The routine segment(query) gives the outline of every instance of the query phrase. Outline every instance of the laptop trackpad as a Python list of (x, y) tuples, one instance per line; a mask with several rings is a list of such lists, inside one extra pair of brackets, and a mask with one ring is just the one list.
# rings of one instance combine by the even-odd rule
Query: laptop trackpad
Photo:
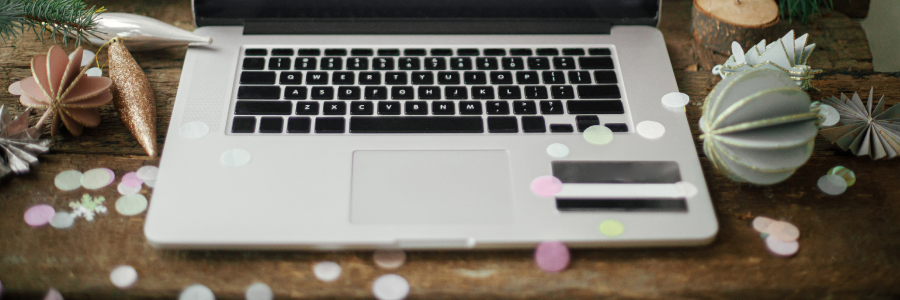
[(512, 207), (508, 151), (502, 150), (473, 150), (469, 151), (355, 151), (353, 157), (350, 217), (352, 223), (375, 224), (459, 224), (482, 223), (507, 223), (512, 221)]

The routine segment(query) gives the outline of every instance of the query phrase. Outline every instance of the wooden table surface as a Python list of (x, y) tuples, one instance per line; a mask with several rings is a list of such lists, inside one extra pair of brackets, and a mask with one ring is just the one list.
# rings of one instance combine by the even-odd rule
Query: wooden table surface
[[(394, 272), (411, 282), (410, 299), (473, 298), (598, 298), (621, 299), (649, 298), (670, 299), (754, 298), (805, 299), (894, 299), (900, 296), (900, 160), (877, 161), (843, 152), (819, 136), (812, 159), (789, 180), (774, 186), (762, 187), (736, 183), (719, 174), (700, 150), (700, 140), (696, 141), (721, 228), (715, 241), (710, 246), (689, 248), (573, 250), (569, 269), (552, 275), (537, 270), (530, 251), (410, 251), (405, 265), (394, 271), (381, 270), (372, 263), (371, 252), (163, 251), (151, 247), (143, 237), (143, 216), (125, 217), (113, 211), (90, 222), (80, 220), (69, 230), (28, 227), (21, 218), (30, 205), (45, 203), (62, 210), (85, 191), (63, 192), (53, 186), (54, 175), (69, 169), (111, 168), (119, 177), (144, 165), (156, 165), (159, 160), (147, 158), (121, 122), (111, 104), (102, 108), (102, 123), (78, 138), (65, 134), (53, 138), (52, 150), (30, 174), (0, 179), (0, 280), (3, 286), (3, 299), (22, 298), (37, 299), (53, 286), (68, 299), (125, 298), (175, 298), (184, 287), (198, 282), (211, 288), (219, 299), (243, 299), (245, 288), (256, 281), (267, 283), (279, 298), (371, 298), (371, 283), (377, 276)], [(885, 94), (889, 104), (900, 104), (900, 74), (873, 73), (868, 43), (860, 24), (834, 11), (807, 25), (782, 23), (780, 33), (792, 27), (800, 33), (809, 32), (817, 47), (809, 64), (826, 71), (812, 82), (820, 91), (810, 93), (814, 100), (841, 93), (866, 92), (873, 86), (877, 97)], [(702, 100), (719, 79), (708, 71), (727, 57), (709, 52), (690, 37), (690, 0), (665, 0), (661, 29), (664, 33), (680, 90), (692, 96), (687, 112), (696, 138)], [(156, 94), (158, 115), (158, 144), (164, 142), (186, 47), (134, 55), (148, 76)], [(789, 259), (772, 256), (749, 223), (756, 214), (785, 219), (797, 225), (802, 232), (799, 254)], [(4, 89), (11, 83), (29, 76), (29, 58), (46, 51), (50, 44), (40, 44), (29, 32), (11, 42), (0, 45), (0, 85)], [(131, 12), (157, 18), (185, 29), (193, 30), (189, 0), (134, 0), (105, 4), (110, 11)], [(859, 180), (841, 196), (829, 197), (817, 190), (816, 180), (837, 164), (854, 170)], [(133, 266), (141, 276), (137, 284), (129, 290), (119, 290), (110, 283), (109, 272), (121, 263)], [(321, 260), (335, 261), (344, 269), (340, 278), (331, 284), (316, 280), (311, 267)], [(23, 111), (17, 97), (2, 92), (0, 101), (16, 113)], [(107, 197), (110, 209), (118, 195), (114, 185), (90, 194)]]

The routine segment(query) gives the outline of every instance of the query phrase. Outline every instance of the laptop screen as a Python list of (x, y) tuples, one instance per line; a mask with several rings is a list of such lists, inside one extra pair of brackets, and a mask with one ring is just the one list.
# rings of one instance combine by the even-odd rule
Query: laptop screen
[(272, 21), (277, 20), (329, 19), (496, 19), (583, 19), (605, 20), (612, 24), (655, 24), (658, 17), (660, 0), (194, 0), (194, 8), (198, 26), (211, 25), (238, 25), (250, 20)]

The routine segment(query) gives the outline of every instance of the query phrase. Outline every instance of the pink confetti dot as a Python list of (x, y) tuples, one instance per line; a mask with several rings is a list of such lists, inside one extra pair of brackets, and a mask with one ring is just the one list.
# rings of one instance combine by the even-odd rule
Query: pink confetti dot
[(39, 204), (31, 207), (25, 212), (24, 217), (25, 222), (29, 225), (33, 227), (38, 227), (43, 226), (49, 223), (49, 222), (55, 214), (55, 211), (52, 206), (44, 204)]
[(799, 243), (796, 241), (789, 242), (785, 242), (779, 241), (776, 237), (772, 235), (768, 235), (765, 239), (766, 244), (768, 249), (774, 254), (780, 256), (787, 257), (792, 256), (798, 252), (799, 248)]
[(114, 171), (110, 169), (106, 168), (100, 168), (104, 170), (105, 170), (109, 173), (110, 177), (110, 178), (107, 184), (108, 185), (114, 182), (116, 177)]
[(562, 182), (557, 178), (553, 176), (548, 176), (539, 177), (533, 180), (531, 184), (531, 188), (534, 193), (539, 196), (546, 197), (551, 197), (560, 192), (562, 188)]
[(139, 187), (144, 183), (142, 179), (139, 178), (136, 172), (130, 172), (125, 174), (122, 178), (122, 182), (125, 186), (134, 188), (135, 187)]
[(541, 269), (547, 272), (557, 272), (561, 271), (567, 267), (570, 261), (570, 252), (563, 242), (556, 241), (546, 241), (539, 244), (535, 251), (535, 262)]

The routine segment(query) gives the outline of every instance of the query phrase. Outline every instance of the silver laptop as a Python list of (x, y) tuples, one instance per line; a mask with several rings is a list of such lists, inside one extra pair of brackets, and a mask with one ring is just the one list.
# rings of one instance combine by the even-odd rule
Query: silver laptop
[(401, 248), (416, 249), (444, 249), (532, 247), (542, 241), (559, 240), (573, 247), (680, 246), (707, 244), (715, 238), (718, 226), (683, 108), (668, 108), (661, 103), (662, 96), (678, 91), (663, 37), (655, 27), (660, 13), (660, 0), (311, 0), (299, 1), (193, 0), (197, 33), (213, 37), (212, 46), (190, 47), (187, 53), (144, 231), (149, 242), (162, 248), (347, 249)]

